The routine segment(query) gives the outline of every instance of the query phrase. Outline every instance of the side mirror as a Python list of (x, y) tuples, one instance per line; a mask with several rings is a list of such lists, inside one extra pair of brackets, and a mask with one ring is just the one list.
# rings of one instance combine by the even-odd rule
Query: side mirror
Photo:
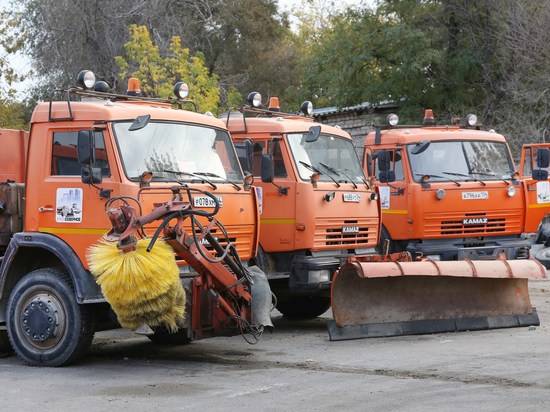
[(548, 171), (543, 169), (534, 169), (532, 172), (532, 178), (537, 181), (541, 181), (549, 179), (548, 178)]
[(271, 155), (263, 154), (261, 160), (261, 178), (262, 182), (267, 183), (271, 183), (273, 182), (274, 174), (274, 168), (273, 159)]
[(425, 140), (416, 144), (411, 150), (411, 154), (415, 155), (423, 153), (430, 145), (432, 143), (429, 141)]
[(537, 158), (536, 162), (539, 169), (545, 169), (549, 167), (550, 163), (550, 153), (548, 149), (540, 148), (538, 149), (537, 150), (537, 155), (536, 153)]
[(242, 164), (243, 170), (244, 169), (250, 172), (252, 171), (253, 146), (253, 144), (252, 140), (248, 139), (247, 138), (244, 142), (245, 160), (244, 158), (246, 164)]
[(390, 152), (388, 151), (381, 151), (376, 154), (376, 158), (378, 163), (378, 170), (381, 172), (385, 172), (390, 171), (391, 167), (391, 159)]
[(378, 178), (381, 183), (390, 183), (395, 181), (396, 179), (395, 172), (391, 170), (386, 170), (388, 171), (380, 171), (379, 176)]
[(305, 142), (309, 143), (316, 142), (319, 138), (321, 131), (321, 126), (311, 126), (308, 132), (305, 137)]
[(78, 132), (77, 149), (78, 162), (82, 166), (90, 165), (95, 163), (95, 149), (93, 135), (92, 131), (83, 130)]
[(100, 184), (102, 181), (102, 169), (100, 168), (92, 167), (88, 165), (84, 165), (81, 169), (81, 175), (82, 183), (87, 184)]

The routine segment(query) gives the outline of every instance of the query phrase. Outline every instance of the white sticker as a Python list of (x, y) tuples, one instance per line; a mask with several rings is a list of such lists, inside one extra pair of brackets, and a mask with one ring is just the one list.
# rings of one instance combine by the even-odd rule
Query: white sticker
[(541, 204), (550, 203), (550, 182), (546, 181), (540, 181), (536, 183), (537, 201), (537, 203)]
[(254, 186), (254, 188), (256, 195), (258, 211), (258, 212), (261, 216), (263, 212), (263, 189), (262, 187)]
[(379, 193), (380, 199), (381, 209), (390, 209), (390, 187), (388, 186), (380, 186), (379, 189)]
[(56, 192), (56, 223), (82, 223), (82, 218), (83, 190), (80, 188), (58, 188)]
[(361, 197), (359, 193), (343, 193), (343, 201), (346, 202), (360, 202), (360, 199)]
[(462, 200), (484, 200), (488, 199), (489, 196), (487, 191), (476, 191), (474, 192), (462, 192)]

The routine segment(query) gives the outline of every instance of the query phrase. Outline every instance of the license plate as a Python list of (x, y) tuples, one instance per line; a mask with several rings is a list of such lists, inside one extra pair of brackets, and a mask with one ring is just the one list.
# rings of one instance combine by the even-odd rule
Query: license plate
[(342, 229), (342, 233), (347, 234), (351, 234), (360, 232), (359, 231), (359, 227), (357, 226), (343, 226)]
[(462, 192), (462, 199), (465, 200), (484, 200), (488, 199), (488, 192), (486, 191), (478, 191), (474, 192)]
[(486, 217), (481, 217), (479, 218), (464, 218), (463, 221), (463, 225), (474, 225), (487, 224), (488, 222), (488, 218)]
[[(193, 199), (193, 203), (194, 207), (201, 208), (213, 208), (215, 207), (215, 203), (213, 199), (207, 196), (195, 196)], [(223, 205), (223, 198), (220, 196), (216, 196), (217, 199), (220, 207), (224, 206)]]
[(343, 201), (346, 202), (360, 202), (360, 199), (361, 197), (359, 193), (343, 193)]

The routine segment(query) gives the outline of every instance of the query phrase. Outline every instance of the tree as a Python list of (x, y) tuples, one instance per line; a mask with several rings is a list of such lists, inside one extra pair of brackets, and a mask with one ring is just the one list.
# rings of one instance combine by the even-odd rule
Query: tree
[(218, 79), (216, 75), (210, 75), (205, 65), (204, 58), (201, 53), (191, 54), (188, 48), (183, 47), (179, 36), (173, 36), (171, 40), (166, 54), (161, 53), (160, 48), (152, 40), (149, 31), (146, 26), (131, 25), (129, 29), (130, 33), (130, 39), (124, 46), (125, 55), (114, 57), (119, 70), (119, 78), (122, 82), (129, 76), (137, 77), (141, 82), (142, 91), (146, 95), (158, 97), (168, 97), (172, 95), (173, 85), (180, 80), (185, 81), (189, 86), (194, 101), (201, 111), (217, 111), (219, 99)]

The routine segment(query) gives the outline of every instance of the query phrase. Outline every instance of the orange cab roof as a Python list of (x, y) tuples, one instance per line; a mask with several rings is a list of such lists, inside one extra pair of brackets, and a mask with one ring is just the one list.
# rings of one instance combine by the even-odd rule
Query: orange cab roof
[[(164, 103), (115, 101), (114, 102), (99, 100), (98, 101), (82, 102), (71, 102), (71, 107), (74, 119), (74, 121), (105, 121), (132, 120), (141, 115), (150, 115), (152, 119), (193, 123), (219, 128), (226, 129), (224, 122), (214, 117), (201, 114), (185, 110), (173, 109)], [(31, 123), (48, 122), (49, 102), (42, 102), (37, 105), (34, 111), (31, 119)], [(52, 118), (58, 118), (69, 117), (67, 102), (53, 102), (52, 107)]]
[[(466, 129), (453, 126), (435, 126), (435, 127), (403, 128), (399, 128), (382, 130), (381, 144), (400, 144), (402, 145), (419, 142), (423, 140), (437, 141), (452, 140), (478, 140), (500, 142), (505, 143), (506, 139), (501, 135), (497, 133), (472, 129)], [(366, 145), (374, 145), (375, 137), (375, 132), (373, 131), (366, 136)]]
[(342, 129), (324, 124), (314, 122), (307, 118), (301, 119), (296, 116), (292, 118), (276, 117), (246, 117), (246, 130), (242, 115), (232, 114), (229, 119), (228, 127), (231, 133), (271, 133), (300, 133), (307, 132), (311, 126), (316, 125), (321, 126), (321, 132), (338, 136), (348, 139), (352, 139), (350, 135)]

